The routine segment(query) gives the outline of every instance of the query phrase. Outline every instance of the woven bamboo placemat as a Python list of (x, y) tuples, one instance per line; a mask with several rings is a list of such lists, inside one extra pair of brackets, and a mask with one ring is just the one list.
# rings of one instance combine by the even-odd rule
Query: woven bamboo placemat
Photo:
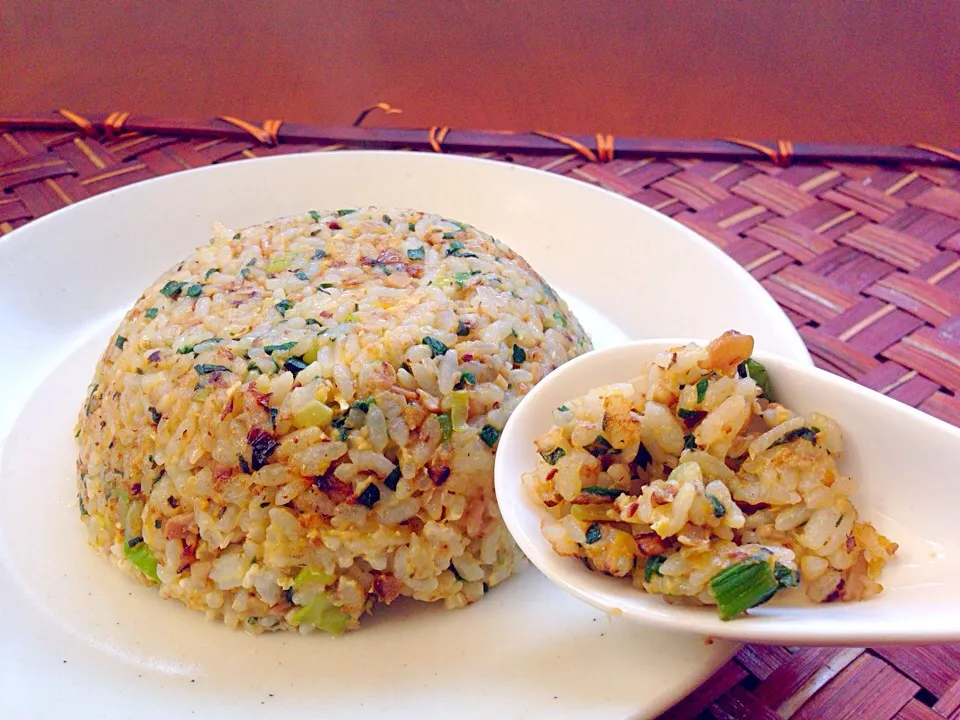
[[(957, 151), (920, 144), (908, 147), (870, 147), (829, 144), (757, 143), (743, 140), (683, 141), (614, 138), (608, 135), (564, 137), (545, 132), (517, 133), (472, 132), (436, 127), (425, 130), (392, 130), (358, 127), (370, 110), (391, 111), (382, 104), (363, 112), (354, 127), (326, 128), (270, 121), (260, 124), (229, 117), (190, 123), (118, 113), (83, 117), (65, 110), (47, 117), (0, 118), (0, 235), (73, 202), (134, 182), (195, 167), (267, 155), (345, 149), (386, 148), (467, 154), (526, 165), (605, 187), (669, 215), (713, 241), (757, 278), (786, 311), (820, 366), (960, 426), (960, 160)], [(922, 647), (812, 648), (748, 646), (663, 717), (669, 720), (711, 718), (913, 720), (960, 719), (960, 645)]]

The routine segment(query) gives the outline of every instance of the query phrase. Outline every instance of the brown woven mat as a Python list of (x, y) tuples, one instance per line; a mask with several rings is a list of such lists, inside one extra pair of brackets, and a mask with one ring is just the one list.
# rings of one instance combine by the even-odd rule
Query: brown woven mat
[[(464, 153), (527, 165), (603, 186), (673, 217), (714, 242), (758, 278), (794, 322), (818, 365), (960, 426), (960, 216), (960, 157), (955, 151), (923, 145), (896, 148), (780, 143), (762, 145), (739, 140), (707, 142), (553, 136), (548, 133), (485, 133), (433, 128), (427, 131), (313, 127), (275, 122), (252, 124), (233, 118), (187, 123), (115, 113), (87, 118), (65, 112), (46, 118), (0, 119), (0, 235), (77, 200), (134, 182), (194, 167), (266, 155), (351, 148), (390, 148)], [(673, 720), (703, 718), (934, 720), (960, 717), (960, 645), (863, 649), (748, 646), (664, 717)]]

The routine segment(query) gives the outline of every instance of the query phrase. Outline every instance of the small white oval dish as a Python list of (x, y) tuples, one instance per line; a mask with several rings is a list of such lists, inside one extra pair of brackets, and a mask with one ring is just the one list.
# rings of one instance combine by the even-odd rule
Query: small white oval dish
[(901, 546), (880, 577), (885, 590), (876, 598), (862, 602), (813, 604), (799, 591), (782, 592), (770, 602), (733, 621), (720, 621), (716, 608), (667, 605), (661, 597), (635, 590), (628, 581), (587, 570), (576, 558), (558, 556), (542, 535), (541, 523), (548, 516), (524, 485), (522, 475), (535, 468), (536, 454), (533, 440), (552, 426), (554, 409), (596, 387), (637, 377), (641, 365), (652, 360), (658, 352), (689, 342), (681, 340), (648, 340), (597, 350), (574, 360), (551, 373), (521, 403), (507, 423), (498, 446), (495, 473), (496, 493), (506, 524), (529, 559), (553, 582), (596, 608), (659, 628), (755, 643), (839, 645), (952, 642), (960, 640), (960, 615), (956, 611), (960, 589), (960, 523), (957, 514), (960, 473), (955, 455), (960, 451), (960, 429), (828, 372), (759, 352), (753, 356), (766, 366), (780, 403), (800, 413), (818, 411), (837, 420), (844, 432), (844, 450), (839, 460), (840, 470), (856, 479), (859, 488), (853, 499), (861, 517)]

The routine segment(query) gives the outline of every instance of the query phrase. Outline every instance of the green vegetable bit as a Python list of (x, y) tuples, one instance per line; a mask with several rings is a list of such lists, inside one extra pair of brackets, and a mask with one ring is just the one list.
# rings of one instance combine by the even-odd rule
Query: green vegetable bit
[(459, 241), (455, 241), (450, 243), (445, 252), (446, 255), (456, 255), (459, 251), (463, 249), (463, 244)]
[(677, 408), (677, 416), (684, 420), (689, 419), (693, 419), (697, 417), (700, 413), (699, 411), (682, 408)]
[(768, 559), (760, 558), (752, 558), (730, 566), (709, 580), (710, 589), (716, 601), (722, 620), (729, 620), (769, 600), (782, 588)]
[(551, 466), (556, 465), (558, 460), (565, 456), (565, 451), (561, 448), (558, 447), (547, 453), (540, 453), (541, 457)]
[(148, 319), (154, 319), (157, 317), (159, 310), (155, 307), (150, 307), (145, 312), (145, 317)]
[(357, 212), (357, 210), (355, 209), (339, 209), (336, 214), (340, 217), (351, 214)]
[(430, 336), (425, 336), (421, 344), (427, 345), (432, 350), (432, 357), (442, 356), (450, 349), (442, 342)]
[(555, 311), (553, 314), (554, 319), (556, 319), (564, 328), (568, 327), (568, 322), (566, 317), (563, 313), (559, 311)]
[(275, 304), (276, 309), (283, 315), (293, 307), (293, 303), (288, 300), (283, 300)]
[(408, 222), (408, 230), (413, 233), (416, 229), (415, 223), (413, 222)]
[(753, 379), (761, 389), (763, 397), (774, 402), (774, 397), (769, 376), (765, 366), (750, 358), (738, 366), (738, 374), (742, 377), (749, 377)]
[(445, 239), (451, 239), (455, 238), (453, 233), (446, 232), (448, 233), (443, 233), (442, 238)]
[(611, 454), (619, 454), (619, 450), (615, 450), (609, 442), (603, 437), (598, 435), (596, 439), (589, 445), (584, 447), (586, 451), (595, 457)]
[(684, 437), (684, 449), (692, 450), (696, 450), (698, 446), (694, 434), (689, 434)]
[(370, 405), (375, 404), (375, 399), (372, 397), (370, 397), (365, 400), (361, 400), (355, 401), (351, 407), (359, 410), (364, 413), (368, 412)]
[(647, 558), (644, 570), (644, 582), (650, 582), (654, 574), (660, 575), (660, 569), (667, 558), (661, 555), (656, 555)]
[(334, 581), (335, 577), (331, 574), (325, 572), (317, 568), (311, 567), (304, 567), (293, 580), (293, 589), (298, 589), (307, 584), (316, 583), (323, 587), (330, 585)]
[(438, 416), (439, 421), (442, 433), (442, 438), (444, 442), (449, 441), (452, 435), (453, 429), (451, 417), (445, 413)]
[(621, 489), (602, 487), (604, 486), (588, 486), (582, 488), (581, 492), (594, 495), (606, 497), (614, 499), (625, 493), (627, 491)]
[(646, 447), (641, 443), (634, 461), (635, 464), (642, 468), (646, 468), (652, 461), (652, 457)]
[(199, 297), (202, 293), (202, 285), (198, 284), (191, 284), (187, 289), (186, 294), (190, 297)]
[(599, 523), (593, 522), (588, 528), (585, 534), (585, 540), (586, 544), (593, 544), (601, 539), (601, 529)]
[(526, 361), (527, 357), (525, 350), (515, 343), (513, 347), (512, 357), (514, 364), (521, 364)]
[(709, 380), (706, 378), (702, 378), (696, 383), (697, 401), (698, 404), (703, 402), (709, 385)]
[(381, 494), (379, 488), (375, 483), (371, 482), (364, 489), (357, 497), (356, 499), (358, 503), (370, 509), (380, 500)]
[(299, 271), (295, 273), (295, 277), (300, 280), (304, 282), (305, 282), (309, 281), (309, 277), (306, 273), (302, 271)]
[(783, 436), (772, 443), (770, 447), (776, 447), (787, 443), (797, 439), (804, 439), (815, 444), (817, 435), (819, 428), (813, 427), (801, 427), (788, 432)]
[(781, 589), (785, 589), (799, 586), (801, 581), (801, 576), (799, 570), (794, 570), (778, 562), (774, 566), (774, 574)]
[(396, 491), (399, 482), (402, 476), (401, 471), (399, 467), (395, 467), (386, 478), (384, 481), (385, 486), (392, 491)]
[(314, 222), (319, 222), (320, 220), (320, 216), (318, 212), (313, 210), (309, 211), (310, 216)]
[(466, 385), (477, 386), (477, 380), (474, 374), (468, 371), (463, 371), (460, 378), (457, 382), (454, 387), (455, 390), (462, 390)]
[(412, 261), (417, 261), (425, 259), (425, 247), (421, 246), (422, 247), (412, 248), (407, 250), (407, 254), (408, 258)]
[(142, 538), (134, 538), (124, 544), (124, 554), (129, 561), (142, 572), (144, 576), (155, 583), (159, 583), (159, 579), (157, 573), (157, 560), (148, 546), (144, 543)]
[(321, 593), (311, 603), (296, 610), (290, 615), (290, 622), (295, 626), (306, 624), (335, 635), (341, 634), (346, 628), (350, 621), (350, 616), (335, 606), (328, 593)]
[(229, 368), (222, 365), (204, 363), (193, 366), (198, 374), (205, 375), (217, 372), (228, 372)]
[(117, 336), (115, 343), (116, 347), (122, 350), (124, 345), (127, 341), (127, 338), (123, 336)]
[(488, 424), (483, 427), (479, 434), (480, 439), (489, 447), (493, 448), (500, 436), (500, 431), (496, 428)]
[(724, 506), (717, 497), (711, 494), (706, 494), (706, 497), (711, 503), (714, 515), (717, 518), (721, 518), (725, 516), (726, 510)]
[(567, 412), (570, 410), (569, 409), (565, 404), (558, 407), (558, 411), (563, 412)]
[(185, 282), (179, 282), (170, 280), (161, 288), (160, 292), (165, 296), (172, 299), (176, 299), (179, 295), (186, 284)]
[(204, 276), (204, 280), (208, 280), (211, 275), (215, 273), (220, 271), (220, 269), (218, 268), (211, 268), (206, 271)]
[(470, 332), (470, 328), (468, 324), (462, 320), (458, 320), (458, 325), (456, 333), (458, 337), (464, 337), (469, 336)]
[(280, 344), (263, 346), (263, 349), (266, 354), (271, 355), (275, 352), (287, 352), (298, 344), (294, 341), (293, 341)]

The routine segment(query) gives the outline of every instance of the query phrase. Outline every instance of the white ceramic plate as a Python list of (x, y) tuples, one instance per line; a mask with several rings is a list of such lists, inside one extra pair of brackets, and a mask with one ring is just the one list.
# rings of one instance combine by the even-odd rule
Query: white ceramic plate
[(551, 427), (554, 408), (599, 386), (634, 379), (641, 366), (654, 360), (657, 353), (688, 342), (667, 339), (633, 342), (580, 356), (553, 372), (523, 400), (510, 418), (499, 441), (496, 462), (496, 493), (508, 528), (531, 562), (561, 587), (598, 608), (651, 627), (748, 642), (860, 646), (955, 642), (960, 639), (960, 622), (955, 611), (960, 563), (960, 529), (952, 512), (959, 473), (954, 460), (960, 441), (960, 429), (831, 373), (758, 352), (753, 355), (766, 366), (778, 401), (799, 413), (820, 412), (836, 419), (844, 433), (844, 449), (839, 461), (839, 469), (859, 482), (853, 500), (860, 516), (900, 546), (880, 577), (885, 591), (867, 602), (812, 604), (800, 591), (784, 592), (747, 615), (725, 623), (714, 608), (668, 605), (660, 597), (637, 591), (628, 582), (586, 570), (577, 559), (557, 556), (540, 529), (549, 515), (520, 479), (536, 465), (535, 439)]
[(529, 566), (471, 608), (454, 612), (418, 605), (379, 613), (360, 631), (344, 637), (249, 636), (213, 623), (121, 575), (86, 546), (75, 501), (72, 425), (97, 358), (122, 314), (148, 283), (206, 239), (215, 220), (236, 228), (308, 209), (366, 204), (398, 205), (433, 211), (482, 227), (518, 250), (566, 297), (599, 346), (629, 339), (675, 335), (712, 336), (732, 326), (753, 332), (760, 347), (809, 363), (809, 357), (790, 323), (760, 286), (721, 252), (682, 226), (634, 202), (588, 185), (508, 164), (426, 154), (337, 152), (282, 157), (209, 167), (130, 186), (44, 217), (0, 241), (0, 377), (5, 379), (0, 411), (0, 653), (0, 716), (93, 718), (246, 717), (325, 717), (454, 715), (458, 717), (532, 716), (613, 718), (654, 715), (698, 684), (733, 652), (737, 646), (645, 629), (607, 616), (568, 596)]

